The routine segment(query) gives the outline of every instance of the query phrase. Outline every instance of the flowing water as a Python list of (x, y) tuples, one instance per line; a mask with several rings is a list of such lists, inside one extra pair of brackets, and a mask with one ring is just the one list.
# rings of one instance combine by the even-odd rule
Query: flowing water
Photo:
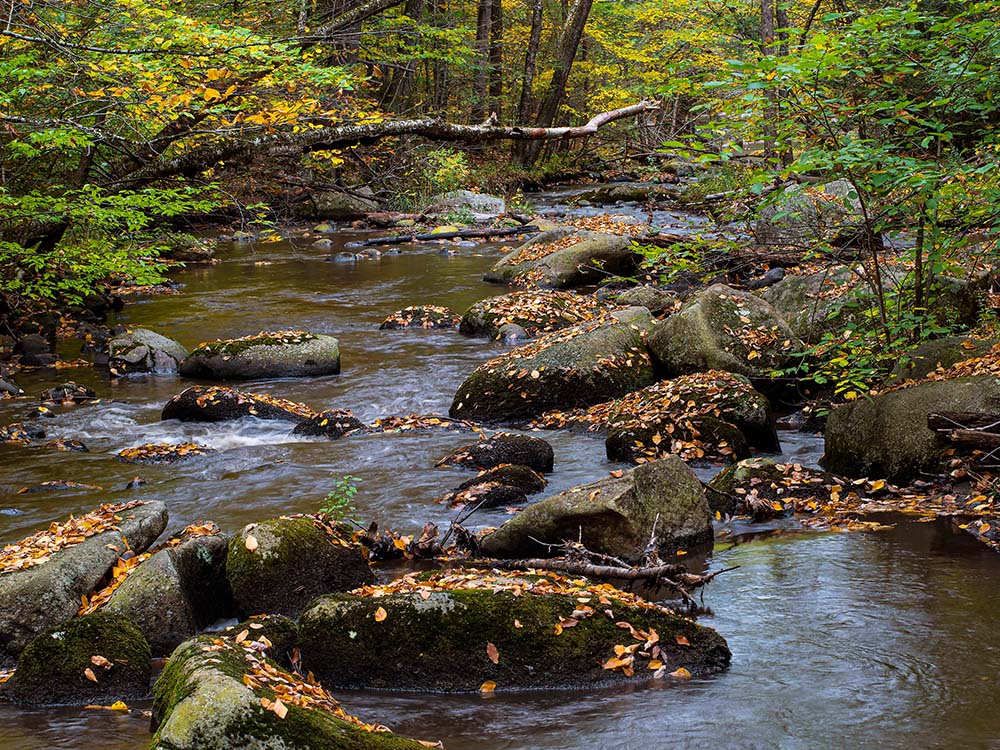
[[(443, 741), (449, 749), (693, 748), (934, 747), (1000, 748), (1000, 606), (1000, 558), (938, 524), (902, 523), (880, 534), (808, 534), (780, 525), (767, 534), (749, 534), (749, 526), (724, 528), (709, 567), (738, 566), (708, 587), (705, 601), (713, 613), (702, 619), (725, 635), (734, 653), (731, 671), (711, 679), (580, 692), (439, 696), (347, 692), (342, 697), (348, 710), (412, 736)], [(435, 459), (475, 438), (470, 433), (434, 431), (354, 437), (333, 442), (290, 435), (289, 424), (254, 420), (208, 425), (158, 421), (162, 404), (192, 381), (162, 376), (109, 381), (99, 370), (22, 373), (17, 381), (30, 394), (69, 378), (94, 387), (101, 403), (55, 410), (54, 418), (37, 419), (28, 401), (0, 402), (0, 424), (27, 419), (42, 423), (49, 436), (82, 439), (91, 453), (70, 453), (39, 447), (0, 446), (0, 543), (15, 540), (50, 521), (113, 499), (140, 497), (167, 502), (173, 531), (199, 519), (212, 519), (231, 532), (250, 521), (285, 513), (316, 511), (336, 475), (361, 476), (359, 515), (411, 534), (429, 520), (446, 526), (453, 513), (433, 500), (469, 476), (456, 468), (434, 468)], [(324, 408), (349, 408), (365, 421), (393, 414), (446, 412), (457, 386), (476, 365), (502, 350), (500, 345), (446, 331), (378, 331), (384, 316), (410, 304), (441, 304), (457, 310), (504, 290), (482, 284), (481, 274), (502, 253), (502, 246), (486, 245), (447, 254), (436, 244), (403, 247), (401, 253), (347, 265), (324, 260), (354, 236), (344, 234), (333, 249), (315, 249), (304, 239), (225, 249), (216, 267), (194, 267), (178, 274), (183, 295), (150, 297), (129, 304), (115, 322), (152, 327), (192, 348), (201, 341), (290, 327), (337, 335), (341, 342), (344, 372), (336, 377), (252, 382), (245, 387)], [(75, 708), (20, 709), (0, 704), (0, 750), (65, 748), (140, 749), (148, 742), (147, 718), (139, 711), (123, 714)], [(577, 433), (551, 432), (557, 461), (550, 492), (605, 476), (610, 468), (600, 439)], [(117, 451), (143, 442), (199, 442), (219, 450), (212, 456), (168, 467), (127, 466), (113, 460)], [(823, 446), (812, 436), (783, 434), (783, 456), (814, 465)], [(18, 490), (58, 478), (103, 488), (22, 493)], [(674, 225), (701, 229), (699, 218), (673, 214)], [(499, 524), (504, 512), (482, 512), (479, 525)], [(124, 489), (136, 474), (147, 482), (137, 490)]]

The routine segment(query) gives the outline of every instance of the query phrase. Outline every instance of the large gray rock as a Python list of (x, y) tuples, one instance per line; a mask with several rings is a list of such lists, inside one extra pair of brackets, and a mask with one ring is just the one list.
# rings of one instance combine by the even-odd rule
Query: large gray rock
[(333, 336), (297, 331), (262, 332), (253, 336), (202, 344), (190, 353), (180, 366), (182, 376), (214, 379), (244, 379), (311, 376), (340, 373), (340, 356), (338, 340)]
[(717, 284), (697, 294), (679, 311), (654, 327), (646, 341), (649, 352), (668, 377), (710, 370), (721, 370), (757, 378), (768, 377), (770, 371), (787, 365), (792, 354), (800, 350), (801, 343), (778, 312), (768, 303), (752, 294)]
[(836, 408), (829, 416), (825, 435), (826, 445), (823, 466), (834, 473), (851, 477), (884, 477), (896, 482), (905, 482), (924, 472), (937, 472), (943, 468), (942, 451), (946, 446), (940, 437), (927, 427), (927, 415), (933, 412), (947, 411), (992, 413), (1000, 415), (1000, 377), (993, 375), (977, 376), (927, 382), (878, 395), (871, 399), (859, 400)]
[(579, 486), (529, 505), (495, 531), (481, 538), (483, 555), (502, 558), (527, 558), (552, 555), (554, 551), (547, 544), (557, 545), (578, 539), (591, 551), (613, 555), (629, 560), (639, 560), (654, 531), (660, 551), (665, 553), (709, 543), (713, 538), (712, 519), (701, 482), (688, 466), (677, 456), (668, 457), (641, 465), (617, 477), (611, 476), (590, 484)]
[(587, 322), (605, 315), (609, 307), (591, 296), (568, 291), (550, 290), (523, 290), (480, 300), (468, 308), (462, 316), (459, 327), (461, 334), (473, 336), (483, 335), (493, 338), (499, 338), (501, 329), (510, 324), (518, 325), (530, 336), (535, 336)]
[(19, 704), (36, 705), (68, 705), (109, 704), (113, 702), (141, 698), (147, 696), (151, 669), (151, 655), (149, 647), (138, 628), (128, 618), (104, 613), (94, 613), (77, 618), (39, 633), (26, 647), (20, 657), (15, 674), (3, 688), (3, 698)]
[[(154, 688), (152, 750), (313, 750), (420, 750), (420, 743), (388, 732), (367, 731), (343, 712), (336, 700), (317, 685), (309, 685), (268, 658), (266, 641), (259, 639), (258, 631), (248, 629), (246, 639), (237, 643), (234, 637), (219, 638), (215, 635), (202, 636), (183, 643), (172, 655)], [(286, 699), (279, 708), (273, 705), (277, 683), (310, 699), (307, 707)], [(268, 678), (248, 685), (243, 681), (246, 674)]]
[(631, 308), (631, 313), (618, 322), (584, 324), (549, 334), (539, 340), (513, 350), (480, 366), (466, 380), (458, 390), (450, 410), (451, 417), (492, 421), (517, 421), (537, 416), (550, 409), (571, 409), (609, 400), (651, 384), (655, 379), (652, 366), (643, 344), (643, 335), (652, 325), (652, 317), (642, 308)]
[(523, 244), (502, 259), (484, 275), (484, 280), (495, 283), (516, 284), (560, 289), (581, 286), (598, 282), (610, 275), (629, 275), (635, 271), (639, 258), (629, 238), (566, 227), (543, 232)]
[(855, 190), (849, 181), (842, 179), (821, 185), (811, 186), (797, 185), (787, 189), (775, 202), (762, 208), (754, 230), (758, 244), (812, 248), (821, 243), (836, 243), (857, 238), (858, 227), (863, 223), (863, 215)]
[(848, 266), (837, 266), (810, 274), (788, 274), (779, 282), (767, 289), (761, 296), (782, 315), (796, 335), (809, 344), (817, 343), (824, 333), (835, 330), (848, 320), (863, 317), (860, 309), (868, 306), (871, 298), (859, 277)]
[(125, 508), (114, 514), (121, 519), (116, 523), (117, 529), (97, 534), (55, 552), (45, 562), (23, 570), (0, 573), (0, 665), (9, 664), (23, 649), (32, 638), (46, 628), (60, 625), (75, 616), (80, 607), (82, 597), (88, 596), (105, 577), (120, 556), (129, 548), (138, 554), (146, 550), (165, 528), (167, 521), (167, 510), (162, 502), (146, 502), (133, 507), (115, 506)]
[(180, 364), (188, 355), (188, 351), (177, 342), (147, 329), (138, 328), (116, 336), (108, 342), (109, 369), (113, 375), (140, 374), (148, 373), (157, 374), (177, 373)]
[[(724, 670), (729, 664), (730, 652), (720, 635), (659, 606), (639, 607), (608, 587), (601, 590), (602, 605), (585, 584), (565, 586), (562, 590), (549, 579), (478, 571), (463, 576), (459, 586), (447, 586), (447, 573), (430, 575), (425, 582), (409, 578), (390, 586), (387, 595), (332, 595), (318, 598), (301, 617), (300, 640), (303, 668), (311, 671), (327, 685), (345, 688), (467, 692), (493, 688), (497, 690), (581, 688), (650, 678), (657, 668), (653, 658), (667, 667), (659, 675), (682, 666), (693, 675), (703, 676)], [(659, 648), (651, 647), (622, 662), (614, 662), (617, 645), (645, 642), (656, 630)], [(632, 627), (627, 633), (618, 625), (625, 621)]]
[(333, 191), (329, 192), (318, 192), (311, 195), (308, 201), (297, 205), (296, 214), (302, 218), (333, 220), (348, 220), (360, 218), (368, 214), (379, 210), (379, 205), (373, 200), (357, 195)]
[(446, 216), (450, 214), (457, 214), (468, 213), (476, 220), (487, 220), (495, 218), (506, 212), (506, 205), (504, 199), (496, 196), (476, 193), (468, 190), (455, 190), (450, 192), (437, 195), (430, 199), (430, 205), (425, 209), (425, 213)]
[(636, 202), (643, 203), (670, 200), (677, 197), (680, 193), (680, 189), (677, 185), (641, 183), (612, 183), (585, 190), (575, 194), (574, 198), (578, 201), (586, 201), (594, 205), (606, 205)]

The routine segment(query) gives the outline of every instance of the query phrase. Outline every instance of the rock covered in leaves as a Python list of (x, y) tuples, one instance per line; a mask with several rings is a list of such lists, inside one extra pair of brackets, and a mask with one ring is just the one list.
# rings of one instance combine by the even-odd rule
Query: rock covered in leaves
[(544, 232), (529, 240), (499, 261), (483, 278), (489, 282), (559, 289), (571, 288), (598, 282), (608, 275), (628, 275), (636, 270), (638, 257), (629, 238), (570, 227), (564, 227)]
[(72, 705), (105, 704), (143, 697), (147, 694), (151, 669), (151, 650), (137, 626), (126, 617), (97, 612), (74, 619), (41, 632), (26, 646), (19, 659), (16, 672), (4, 686), (3, 697), (15, 703), (30, 705)]
[(134, 502), (104, 505), (92, 512), (58, 523), (19, 542), (5, 546), (0, 553), (0, 666), (21, 651), (32, 637), (46, 628), (61, 624), (76, 614), (83, 598), (91, 593), (110, 571), (120, 556), (131, 550), (136, 553), (144, 552), (166, 527), (167, 512), (163, 502)]
[(888, 379), (889, 384), (895, 384), (907, 379), (918, 380), (923, 379), (939, 368), (944, 369), (963, 361), (988, 355), (993, 346), (1000, 342), (993, 340), (987, 340), (966, 336), (950, 336), (924, 342), (908, 352), (894, 367)]
[(108, 343), (108, 365), (112, 375), (145, 374), (168, 374), (178, 372), (179, 365), (188, 355), (188, 351), (177, 342), (148, 329), (136, 328), (115, 336)]
[(344, 688), (405, 689), (440, 692), (502, 691), (530, 688), (564, 689), (662, 677), (668, 674), (706, 676), (726, 669), (731, 655), (722, 636), (666, 609), (606, 585), (591, 585), (581, 579), (571, 581), (557, 575), (528, 575), (465, 571), (406, 577), (392, 583), (346, 594), (321, 597), (300, 618), (300, 645), (304, 666), (329, 685)]
[(499, 432), (488, 437), (484, 436), (476, 443), (462, 447), (440, 460), (437, 465), (456, 465), (482, 470), (491, 469), (508, 464), (525, 466), (537, 472), (546, 473), (553, 471), (554, 459), (554, 452), (550, 444), (543, 439), (535, 436), (503, 432)]
[(229, 542), (226, 566), (226, 575), (239, 611), (244, 615), (265, 614), (279, 614), (296, 618), (308, 602), (322, 594), (349, 590), (374, 580), (373, 574), (359, 547), (351, 540), (351, 529), (342, 525), (329, 525), (308, 517), (285, 517), (248, 525)]
[(649, 312), (633, 307), (628, 318), (611, 322), (593, 322), (554, 332), (481, 365), (469, 376), (458, 390), (450, 410), (451, 416), (488, 421), (513, 421), (529, 419), (552, 409), (573, 409), (612, 399), (652, 384), (655, 380), (652, 364), (643, 344), (643, 335), (653, 325)]
[(520, 326), (528, 336), (536, 336), (579, 324), (607, 318), (607, 307), (598, 302), (593, 296), (555, 290), (523, 290), (482, 300), (472, 305), (462, 316), (459, 329), (462, 334), (473, 336), (483, 335), (492, 338), (499, 338), (501, 329), (511, 324)]
[(0, 425), (0, 444), (17, 444), (26, 445), (32, 442), (33, 440), (44, 439), (46, 435), (42, 429), (29, 424), (14, 423), (7, 425)]
[(96, 399), (96, 393), (90, 387), (70, 381), (47, 389), (40, 394), (40, 400), (47, 403), (56, 403), (66, 405), (85, 403)]
[(329, 750), (418, 750), (423, 746), (416, 741), (397, 736), (378, 724), (367, 724), (346, 713), (337, 700), (318, 683), (285, 670), (269, 657), (272, 640), (249, 627), (230, 636), (203, 635), (185, 642), (172, 654), (154, 688), (151, 750), (231, 750), (235, 748), (258, 748), (262, 750), (303, 750), (308, 747)]
[(447, 307), (427, 305), (421, 306), (409, 306), (388, 316), (380, 326), (380, 330), (395, 330), (409, 328), (434, 329), (452, 329), (458, 326), (460, 318)]
[(725, 469), (708, 483), (706, 496), (713, 511), (727, 516), (742, 515), (753, 516), (757, 521), (788, 514), (798, 509), (815, 511), (829, 499), (831, 489), (840, 485), (838, 479), (829, 473), (795, 464), (782, 464), (769, 459), (754, 458), (741, 461)]
[(200, 344), (181, 364), (180, 371), (182, 376), (215, 379), (246, 379), (314, 376), (340, 373), (340, 356), (338, 340), (332, 336), (301, 331), (260, 332), (251, 336)]
[(292, 433), (309, 436), (321, 436), (333, 439), (339, 438), (355, 430), (363, 430), (366, 426), (348, 410), (325, 410), (315, 414), (308, 419), (299, 423)]
[(711, 542), (713, 538), (712, 519), (701, 482), (679, 457), (668, 456), (627, 471), (618, 471), (596, 482), (576, 487), (529, 505), (501, 526), (481, 539), (482, 550), (485, 555), (502, 558), (532, 558), (554, 554), (549, 546), (579, 540), (589, 550), (630, 560), (639, 559), (652, 536), (663, 554)]
[(483, 471), (460, 485), (441, 500), (452, 506), (462, 505), (489, 508), (520, 504), (526, 502), (528, 495), (540, 492), (545, 488), (547, 482), (542, 475), (527, 466), (510, 464), (502, 464), (494, 468)]
[(271, 419), (284, 420), (298, 423), (308, 419), (314, 415), (313, 410), (302, 404), (264, 394), (256, 394), (221, 386), (191, 386), (173, 397), (164, 407), (161, 413), (161, 420), (173, 419), (195, 422), (215, 422), (233, 420), (251, 416), (261, 419)]
[(171, 444), (153, 443), (149, 443), (125, 449), (117, 454), (118, 460), (128, 464), (161, 465), (172, 464), (193, 458), (206, 456), (216, 452), (212, 448), (192, 443)]
[(787, 364), (791, 356), (801, 348), (800, 342), (783, 319), (771, 305), (754, 295), (717, 284), (695, 295), (681, 310), (657, 325), (647, 337), (647, 346), (652, 356), (668, 377), (709, 370), (722, 370), (753, 377), (768, 377), (770, 372)]

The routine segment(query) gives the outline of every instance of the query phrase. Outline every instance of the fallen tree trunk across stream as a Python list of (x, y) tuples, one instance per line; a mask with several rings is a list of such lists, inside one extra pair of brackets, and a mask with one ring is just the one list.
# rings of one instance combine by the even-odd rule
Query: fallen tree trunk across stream
[(418, 241), (463, 238), (484, 238), (503, 237), (537, 233), (541, 230), (536, 226), (531, 225), (515, 227), (472, 229), (443, 232), (400, 235), (371, 238), (352, 244), (358, 246), (370, 246), (396, 244)]

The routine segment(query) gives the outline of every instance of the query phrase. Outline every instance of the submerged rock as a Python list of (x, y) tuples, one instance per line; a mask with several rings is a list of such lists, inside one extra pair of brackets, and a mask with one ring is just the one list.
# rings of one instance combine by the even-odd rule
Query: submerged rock
[(654, 533), (661, 554), (709, 543), (713, 540), (712, 516), (700, 481), (681, 459), (675, 456), (669, 456), (589, 484), (576, 487), (529, 505), (499, 528), (480, 539), (483, 555), (504, 558), (531, 558), (555, 554), (549, 546), (579, 540), (591, 551), (617, 556), (627, 560), (639, 559)]
[(177, 342), (147, 329), (137, 328), (116, 336), (109, 341), (108, 346), (109, 368), (112, 375), (143, 374), (169, 374), (178, 372), (180, 362), (188, 356), (187, 350)]
[(332, 439), (337, 439), (353, 431), (365, 429), (365, 424), (359, 420), (348, 410), (324, 410), (301, 422), (293, 429), (293, 434), (312, 436), (322, 436)]
[(651, 384), (655, 381), (652, 364), (644, 348), (643, 334), (653, 324), (649, 313), (641, 308), (631, 308), (643, 313), (625, 321), (587, 323), (551, 333), (536, 341), (517, 348), (478, 367), (464, 382), (454, 398), (450, 413), (454, 417), (490, 421), (513, 421), (529, 419), (552, 409), (571, 409), (609, 400)]
[[(441, 692), (469, 692), (481, 690), (566, 689), (645, 680), (682, 667), (693, 675), (705, 676), (727, 669), (731, 655), (722, 636), (674, 613), (606, 585), (595, 586), (554, 576), (534, 576), (473, 571), (448, 572), (419, 578), (411, 577), (357, 593), (325, 596), (314, 602), (300, 619), (300, 646), (304, 667), (317, 675), (326, 685), (349, 689), (396, 689)], [(638, 645), (619, 660), (616, 649), (625, 644)]]
[(331, 336), (300, 331), (260, 332), (262, 333), (241, 338), (205, 343), (194, 349), (181, 365), (180, 372), (183, 376), (216, 379), (246, 379), (315, 376), (340, 373), (340, 356), (338, 340)]
[(0, 666), (17, 655), (36, 634), (47, 628), (61, 624), (76, 615), (84, 596), (88, 596), (110, 571), (120, 555), (129, 549), (138, 554), (146, 550), (166, 527), (167, 511), (163, 502), (133, 502), (102, 506), (97, 510), (40, 532), (5, 549), (0, 576)]
[(130, 464), (157, 465), (174, 464), (182, 461), (215, 453), (214, 449), (205, 446), (192, 443), (172, 444), (162, 444), (150, 443), (124, 449), (117, 454), (118, 460)]
[(536, 336), (578, 324), (606, 318), (607, 306), (600, 303), (592, 296), (557, 290), (526, 290), (484, 299), (472, 305), (462, 316), (459, 329), (462, 334), (472, 336), (482, 335), (491, 338), (501, 338), (501, 330), (507, 325), (517, 325), (529, 336)]
[(458, 326), (460, 318), (447, 307), (428, 305), (424, 306), (410, 306), (394, 313), (386, 318), (380, 326), (380, 330), (395, 330), (407, 328), (436, 329), (452, 329)]
[(20, 423), (14, 423), (0, 426), (0, 444), (16, 444), (27, 445), (33, 440), (45, 438), (45, 433), (43, 429)]
[(349, 590), (373, 581), (374, 576), (360, 549), (350, 541), (351, 531), (348, 527), (336, 527), (334, 536), (310, 517), (272, 519), (248, 525), (229, 542), (226, 566), (226, 574), (239, 611), (244, 615), (277, 614), (295, 618), (311, 600), (322, 594)]
[(487, 282), (536, 286), (546, 288), (564, 289), (599, 282), (608, 275), (629, 275), (636, 271), (638, 256), (629, 238), (568, 227), (543, 232), (520, 246), (497, 263), (483, 276)]
[(366, 724), (347, 714), (333, 697), (317, 684), (285, 670), (267, 656), (269, 639), (259, 640), (255, 631), (247, 629), (244, 638), (203, 636), (185, 642), (172, 655), (154, 688), (151, 750), (304, 750), (311, 748), (326, 750), (421, 750), (422, 744), (393, 734), (380, 725)]
[(3, 688), (2, 697), (15, 703), (29, 705), (67, 705), (106, 704), (144, 697), (148, 692), (151, 669), (151, 651), (141, 632), (132, 621), (125, 617), (103, 613), (82, 616), (41, 632), (26, 646), (19, 658), (16, 672)]
[(215, 422), (233, 420), (251, 416), (261, 419), (285, 420), (298, 423), (309, 419), (314, 416), (313, 410), (302, 404), (262, 394), (255, 394), (224, 386), (192, 386), (175, 396), (166, 404), (161, 413), (161, 420), (177, 419), (183, 422)]
[(483, 437), (476, 443), (462, 447), (440, 460), (437, 465), (455, 465), (484, 470), (491, 469), (509, 464), (521, 465), (541, 473), (547, 473), (553, 471), (554, 453), (550, 444), (542, 438), (511, 433), (500, 432), (488, 437)]

